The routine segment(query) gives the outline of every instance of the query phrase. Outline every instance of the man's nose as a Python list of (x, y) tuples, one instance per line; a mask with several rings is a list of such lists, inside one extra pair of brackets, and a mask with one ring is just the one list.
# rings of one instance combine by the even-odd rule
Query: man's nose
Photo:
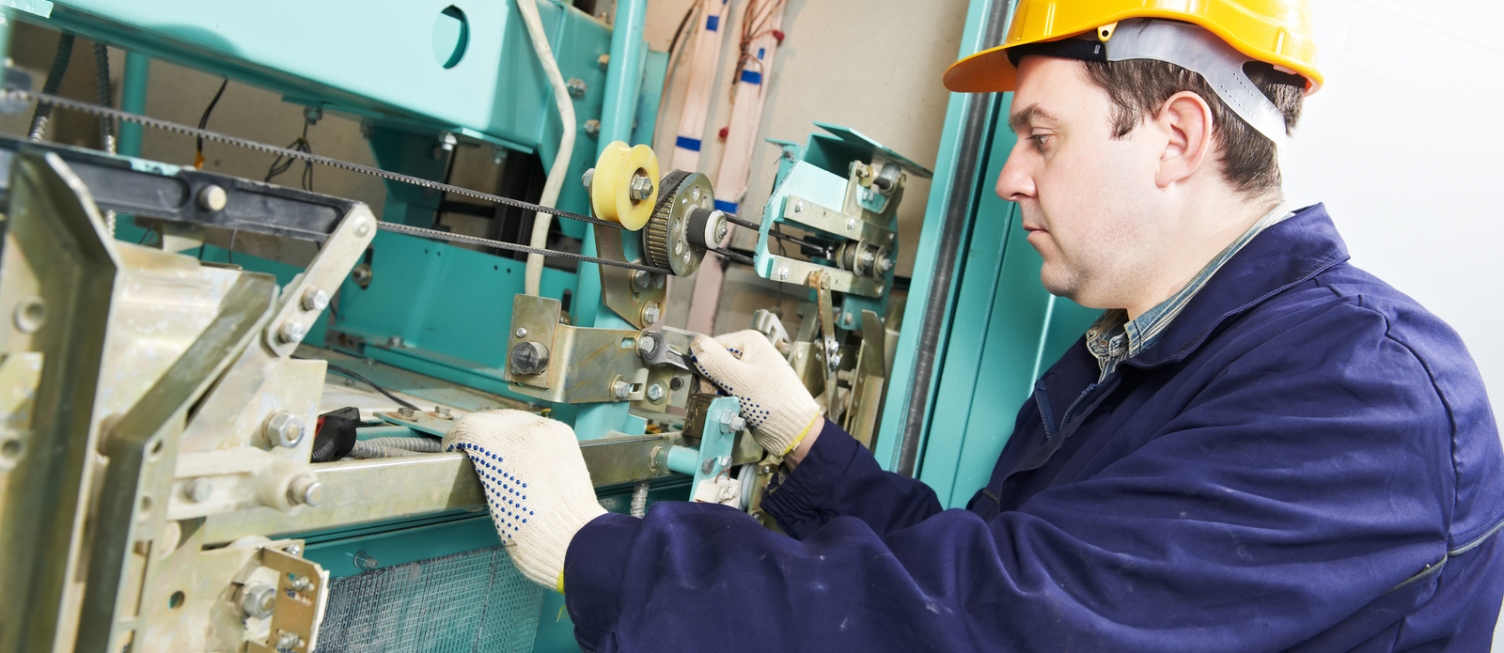
[(1017, 202), (1027, 198), (1033, 198), (1037, 195), (1034, 180), (1019, 156), (1016, 147), (1010, 154), (999, 176), (995, 190), (996, 194), (1002, 199)]

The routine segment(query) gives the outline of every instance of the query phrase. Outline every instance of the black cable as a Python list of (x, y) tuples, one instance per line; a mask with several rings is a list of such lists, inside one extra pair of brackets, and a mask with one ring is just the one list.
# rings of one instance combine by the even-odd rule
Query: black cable
[[(421, 410), (416, 406), (398, 397), (368, 378), (354, 371), (332, 364), (327, 364), (327, 371), (345, 376), (368, 385), (389, 399), (395, 402), (400, 406), (414, 410)], [(293, 356), (299, 360), (319, 360)]]
[[(42, 93), (53, 95), (57, 93), (70, 62), (75, 39), (75, 35), (70, 32), (63, 32), (60, 36), (55, 56), (44, 83)], [(47, 123), (53, 111), (52, 107), (38, 104), (28, 130), (29, 140), (34, 141), (42, 140)]]
[[(229, 78), (225, 78), (213, 98), (204, 111), (198, 124), (198, 128), (202, 130), (206, 129), (210, 117), (218, 102), (221, 98), (227, 87)], [(203, 154), (204, 140), (201, 136), (196, 139), (196, 154), (195, 163), (196, 167), (202, 168), (204, 159)]]

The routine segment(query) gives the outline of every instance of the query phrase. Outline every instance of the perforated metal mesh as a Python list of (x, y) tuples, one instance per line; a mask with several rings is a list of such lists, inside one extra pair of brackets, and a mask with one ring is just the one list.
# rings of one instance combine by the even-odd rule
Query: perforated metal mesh
[(544, 590), (520, 575), (503, 549), (499, 546), (367, 572), (331, 581), (328, 605), (318, 639), (317, 653), (503, 653), (532, 651)]

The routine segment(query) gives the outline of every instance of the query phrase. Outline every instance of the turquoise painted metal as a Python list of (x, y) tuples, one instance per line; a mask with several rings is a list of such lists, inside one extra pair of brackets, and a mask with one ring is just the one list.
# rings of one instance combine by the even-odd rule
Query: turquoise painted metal
[[(132, 113), (145, 113), (151, 59), (137, 52), (127, 52), (125, 58), (125, 67), (122, 78), (121, 110)], [(131, 123), (123, 123), (119, 125), (118, 152), (130, 156), (140, 156), (143, 126)]]
[[(961, 507), (984, 484), (1011, 432), (1014, 416), (1042, 371), (1078, 339), (1097, 313), (1049, 295), (1038, 282), (1040, 259), (1026, 241), (1016, 205), (1000, 199), (990, 190), (1017, 138), (1005, 124), (1012, 94), (966, 96), (954, 94), (946, 114), (936, 170), (938, 180), (931, 192), (918, 247), (904, 321), (874, 453), (887, 470), (897, 468), (900, 436), (915, 385), (927, 385), (930, 392), (915, 475), (933, 487), (946, 507)], [(936, 271), (944, 209), (958, 193), (969, 196), (969, 213), (961, 233), (964, 238), (956, 276), (947, 291), (949, 299), (938, 342), (918, 342)], [(989, 108), (982, 165), (975, 179), (954, 179), (968, 102), (986, 102)], [(983, 23), (997, 0), (972, 0), (959, 54), (966, 55), (994, 44), (983, 42)], [(930, 384), (915, 384), (914, 367), (917, 356), (936, 356), (935, 376)]]

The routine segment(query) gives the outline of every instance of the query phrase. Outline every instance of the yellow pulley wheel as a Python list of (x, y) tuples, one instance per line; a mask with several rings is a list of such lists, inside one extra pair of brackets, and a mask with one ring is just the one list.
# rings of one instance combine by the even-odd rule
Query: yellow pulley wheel
[(659, 194), (659, 166), (654, 152), (645, 145), (629, 146), (622, 141), (609, 143), (599, 157), (591, 183), (591, 196), (592, 206), (597, 217), (620, 224), (628, 230), (635, 231), (642, 229), (651, 216)]

